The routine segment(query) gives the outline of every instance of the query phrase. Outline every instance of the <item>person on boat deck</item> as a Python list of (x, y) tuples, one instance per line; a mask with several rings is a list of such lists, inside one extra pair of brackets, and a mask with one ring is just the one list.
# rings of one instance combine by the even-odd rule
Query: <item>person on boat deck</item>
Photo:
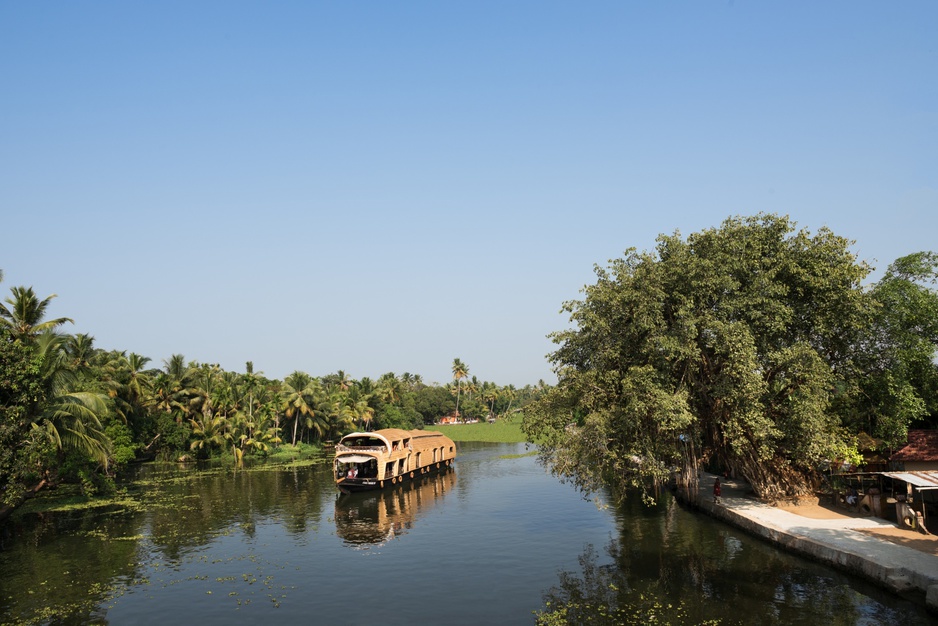
[(356, 478), (357, 476), (357, 469), (353, 466), (348, 470), (347, 477), (350, 478)]

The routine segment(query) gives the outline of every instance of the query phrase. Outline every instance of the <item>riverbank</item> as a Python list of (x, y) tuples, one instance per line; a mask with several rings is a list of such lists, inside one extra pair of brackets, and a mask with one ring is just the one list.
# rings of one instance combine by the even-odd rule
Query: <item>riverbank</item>
[(865, 578), (895, 593), (920, 599), (932, 613), (938, 614), (938, 537), (898, 528), (894, 523), (879, 518), (852, 515), (814, 503), (800, 506), (774, 507), (756, 500), (749, 485), (740, 480), (722, 480), (722, 497), (719, 503), (714, 502), (712, 492), (716, 475), (702, 474), (700, 482), (699, 506), (704, 512), (786, 549), (812, 558)]
[(481, 422), (466, 424), (449, 424), (429, 426), (427, 430), (436, 430), (444, 434), (455, 442), (519, 443), (527, 443), (527, 436), (521, 431), (521, 419), (500, 419), (493, 423)]

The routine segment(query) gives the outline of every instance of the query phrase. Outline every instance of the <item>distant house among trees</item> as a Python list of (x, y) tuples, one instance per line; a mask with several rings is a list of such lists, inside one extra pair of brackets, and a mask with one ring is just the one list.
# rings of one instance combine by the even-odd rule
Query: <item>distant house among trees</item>
[(446, 415), (440, 419), (440, 424), (456, 424), (460, 422), (460, 415), (458, 411), (455, 411)]
[(890, 457), (890, 463), (894, 469), (902, 471), (921, 471), (938, 470), (938, 430), (932, 429), (921, 429), (917, 430), (909, 429), (908, 434), (908, 443)]

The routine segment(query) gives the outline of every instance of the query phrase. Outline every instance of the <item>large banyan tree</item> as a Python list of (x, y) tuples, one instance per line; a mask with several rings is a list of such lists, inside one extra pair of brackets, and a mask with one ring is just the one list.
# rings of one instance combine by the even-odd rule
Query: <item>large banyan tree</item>
[(660, 236), (655, 253), (627, 251), (624, 257), (596, 269), (597, 282), (584, 289), (585, 299), (564, 304), (571, 317), (571, 328), (551, 335), (558, 348), (551, 356), (559, 382), (524, 423), (526, 431), (543, 441), (542, 449), (555, 471), (591, 491), (608, 484), (643, 487), (669, 479), (677, 468), (691, 494), (696, 494), (697, 469), (702, 465), (745, 478), (762, 498), (775, 499), (809, 493), (820, 461), (842, 456), (849, 448), (837, 414), (829, 409), (838, 391), (851, 388), (854, 375), (853, 348), (868, 327), (872, 308), (861, 282), (870, 270), (848, 250), (853, 243), (823, 228), (812, 236), (785, 217), (764, 214), (727, 220), (720, 227), (689, 235)]

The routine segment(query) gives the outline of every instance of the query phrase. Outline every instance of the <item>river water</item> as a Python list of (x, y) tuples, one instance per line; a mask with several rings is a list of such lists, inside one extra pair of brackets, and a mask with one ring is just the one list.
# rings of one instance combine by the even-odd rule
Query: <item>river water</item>
[(263, 467), (246, 470), (142, 466), (123, 501), (107, 507), (29, 515), (6, 529), (0, 554), (0, 622), (147, 624), (532, 624), (547, 599), (576, 598), (581, 605), (612, 598), (633, 615), (654, 612), (677, 624), (716, 620), (727, 624), (933, 624), (919, 604), (905, 601), (830, 568), (779, 551), (731, 527), (685, 509), (668, 497), (651, 509), (635, 499), (619, 510), (585, 498), (546, 472), (523, 444), (460, 444), (454, 470), (380, 492), (339, 495), (332, 484), (329, 465)]

